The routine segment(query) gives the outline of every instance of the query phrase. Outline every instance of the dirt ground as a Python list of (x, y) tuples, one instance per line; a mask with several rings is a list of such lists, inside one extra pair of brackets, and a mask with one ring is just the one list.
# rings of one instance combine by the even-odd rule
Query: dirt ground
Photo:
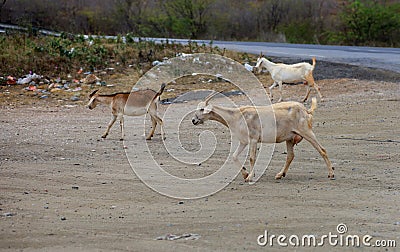
[[(116, 124), (106, 140), (100, 138), (110, 118), (110, 111), (104, 106), (91, 111), (85, 108), (82, 103), (54, 103), (43, 101), (27, 105), (3, 104), (0, 113), (1, 134), (0, 153), (0, 251), (230, 251), (277, 250), (281, 248), (275, 239), (273, 245), (259, 246), (256, 239), (267, 230), (269, 235), (303, 236), (314, 235), (318, 238), (329, 233), (338, 234), (337, 227), (342, 222), (349, 228), (345, 235), (372, 236), (371, 245), (380, 240), (395, 240), (400, 247), (400, 217), (399, 213), (400, 187), (400, 132), (399, 128), (400, 74), (371, 69), (351, 68), (336, 64), (333, 72), (328, 67), (316, 77), (326, 101), (319, 103), (314, 118), (314, 130), (320, 142), (327, 150), (335, 169), (336, 180), (329, 180), (323, 160), (306, 140), (294, 148), (296, 156), (286, 177), (278, 182), (273, 178), (285, 163), (285, 144), (277, 144), (269, 167), (257, 183), (249, 186), (240, 176), (218, 193), (201, 199), (185, 200), (166, 197), (148, 188), (134, 173), (128, 159)], [(192, 177), (205, 174), (219, 165), (229, 148), (223, 146), (207, 164), (188, 166), (170, 160), (162, 150), (160, 135), (155, 135), (150, 144), (158, 160), (165, 159), (164, 165), (177, 175)], [(189, 150), (198, 148), (198, 140), (190, 140), (202, 129), (214, 129), (224, 141), (229, 141), (229, 132), (217, 124), (206, 124), (198, 128), (182, 130), (180, 136)], [(283, 91), (285, 99), (299, 101), (305, 92), (304, 85), (285, 85)], [(155, 240), (168, 234), (179, 235), (188, 233), (199, 239)], [(354, 247), (332, 246), (325, 240), (322, 250), (361, 250)], [(182, 110), (187, 104), (160, 105), (161, 112), (169, 106)], [(144, 141), (143, 135), (132, 135), (133, 140)], [(143, 159), (150, 155), (147, 151), (142, 151)], [(133, 167), (146, 165), (132, 161)], [(304, 250), (301, 245), (295, 250)], [(392, 252), (396, 248), (385, 248)]]

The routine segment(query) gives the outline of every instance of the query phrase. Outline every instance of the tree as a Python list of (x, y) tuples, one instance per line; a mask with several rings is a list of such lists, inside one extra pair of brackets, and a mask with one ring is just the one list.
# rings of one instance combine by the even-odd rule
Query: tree
[(138, 35), (142, 35), (142, 27), (144, 23), (145, 19), (145, 11), (148, 5), (148, 1), (144, 0), (118, 0), (115, 7), (120, 21), (120, 25), (123, 24), (126, 26), (123, 29)]
[(6, 4), (7, 0), (3, 0), (1, 4), (0, 5), (0, 18), (1, 16), (1, 12), (4, 5)]
[(166, 14), (168, 17), (168, 21), (167, 25), (174, 34), (180, 36), (185, 36), (190, 38), (195, 39), (206, 32), (207, 22), (206, 16), (214, 0), (173, 0), (169, 1), (165, 1), (164, 4)]
[(354, 0), (347, 6), (344, 9), (340, 16), (343, 24), (344, 24), (344, 28), (341, 34), (345, 42), (356, 45), (363, 45), (367, 44), (374, 45), (387, 43), (394, 44), (395, 42), (395, 38), (399, 36), (400, 26), (400, 19), (399, 15), (400, 11), (400, 5), (398, 4), (390, 5), (386, 6), (374, 1), (367, 1), (364, 3), (359, 0)]

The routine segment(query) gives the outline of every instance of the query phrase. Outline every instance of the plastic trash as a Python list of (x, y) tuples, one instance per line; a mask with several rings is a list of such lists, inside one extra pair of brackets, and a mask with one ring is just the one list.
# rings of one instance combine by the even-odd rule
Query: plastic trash
[(43, 77), (34, 73), (33, 74), (29, 74), (27, 75), (23, 78), (18, 79), (17, 84), (28, 84), (34, 80), (36, 80), (41, 78)]
[(156, 66), (164, 64), (160, 61), (156, 60), (152, 62), (152, 66)]
[(251, 72), (253, 71), (253, 66), (252, 66), (247, 63), (245, 63), (244, 66), (246, 69), (247, 70)]
[(13, 76), (8, 76), (7, 79), (7, 84), (10, 85), (16, 84), (17, 82), (16, 78), (12, 77)]
[(31, 85), (25, 88), (25, 89), (29, 91), (36, 91), (37, 89), (37, 87), (33, 85)]

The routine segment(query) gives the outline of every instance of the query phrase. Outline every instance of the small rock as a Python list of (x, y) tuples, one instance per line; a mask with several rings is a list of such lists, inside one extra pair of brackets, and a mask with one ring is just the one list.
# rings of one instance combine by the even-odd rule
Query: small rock
[(79, 101), (79, 97), (75, 96), (73, 96), (69, 99), (72, 101)]
[(66, 217), (62, 216), (61, 219), (63, 221), (67, 220), (66, 219)]
[(79, 186), (72, 186), (72, 189), (78, 190), (79, 188)]

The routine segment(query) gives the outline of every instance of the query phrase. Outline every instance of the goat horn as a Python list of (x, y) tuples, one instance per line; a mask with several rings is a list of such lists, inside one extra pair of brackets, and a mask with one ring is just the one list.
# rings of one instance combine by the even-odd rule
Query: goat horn
[(89, 95), (90, 99), (95, 93), (99, 91), (100, 90), (95, 90)]
[(205, 104), (207, 105), (210, 99), (216, 95), (217, 94), (219, 93), (215, 91), (212, 91), (205, 99)]

